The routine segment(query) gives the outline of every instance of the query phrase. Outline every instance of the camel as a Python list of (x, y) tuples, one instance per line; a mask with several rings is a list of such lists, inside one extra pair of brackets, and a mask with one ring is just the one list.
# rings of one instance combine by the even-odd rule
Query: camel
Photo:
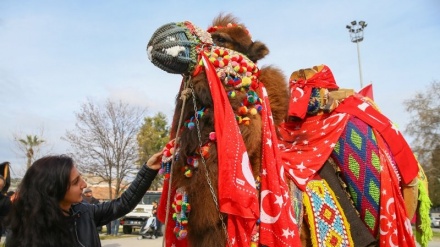
[[(324, 148), (326, 155), (307, 166), (301, 161), (305, 156), (298, 151), (298, 142), (317, 135), (305, 135), (298, 131), (311, 120), (324, 122), (323, 128), (332, 129), (324, 134), (334, 139), (338, 148), (345, 150), (349, 133), (346, 126), (353, 125), (375, 134), (372, 139), (379, 161), (369, 163), (369, 168), (381, 164), (374, 176), (384, 179), (391, 176), (394, 180), (386, 185), (396, 193), (391, 198), (399, 211), (400, 223), (405, 224), (413, 217), (417, 207), (418, 177), (419, 168), (414, 157), (408, 156), (405, 164), (398, 163), (392, 158), (394, 149), (387, 148), (390, 144), (381, 132), (367, 123), (370, 119), (359, 119), (359, 114), (343, 102), (361, 105), (376, 117), (384, 117), (371, 102), (349, 90), (339, 90), (328, 67), (324, 65), (295, 71), (288, 81), (280, 69), (273, 66), (258, 68), (256, 63), (270, 52), (261, 41), (253, 41), (247, 28), (233, 16), (221, 14), (215, 19), (207, 32), (189, 22), (170, 23), (159, 28), (153, 35), (147, 47), (149, 58), (158, 67), (168, 72), (183, 75), (182, 85), (176, 98), (176, 109), (171, 130), (171, 140), (165, 149), (162, 170), (165, 180), (164, 191), (160, 205), (159, 218), (168, 225), (166, 235), (166, 246), (324, 246), (330, 242), (336, 246), (372, 246), (385, 239), (391, 243), (400, 243), (398, 239), (386, 234), (379, 217), (386, 215), (379, 208), (380, 192), (372, 199), (367, 195), (357, 192), (360, 185), (350, 179), (352, 169), (339, 150)], [(324, 194), (329, 201), (324, 215), (320, 214), (317, 202)], [(293, 103), (298, 92), (305, 97), (305, 109)], [(414, 242), (411, 228), (399, 228), (399, 233), (406, 234), (408, 242)], [(327, 232), (320, 230), (320, 222), (328, 217)], [(307, 85), (308, 81), (330, 80), (330, 85), (319, 83)], [(366, 171), (365, 165), (361, 161), (356, 171)], [(376, 181), (370, 188), (380, 188), (381, 184)], [(367, 175), (357, 172), (358, 176), (366, 179)], [(403, 139), (402, 145), (407, 152), (407, 145)], [(368, 199), (376, 203), (375, 207), (368, 203)], [(403, 190), (394, 190), (401, 185)], [(320, 195), (317, 190), (327, 192)], [(242, 202), (236, 196), (242, 196)]]

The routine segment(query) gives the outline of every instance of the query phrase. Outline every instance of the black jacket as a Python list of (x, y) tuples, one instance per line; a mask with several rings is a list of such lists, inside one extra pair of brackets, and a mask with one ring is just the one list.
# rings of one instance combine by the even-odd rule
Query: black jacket
[[(96, 204), (81, 203), (73, 205), (71, 209), (72, 214), (73, 215), (66, 217), (66, 227), (69, 227), (69, 230), (76, 242), (75, 246), (82, 247), (101, 247), (101, 244), (97, 230), (97, 226), (102, 226), (113, 220), (121, 217), (133, 210), (145, 194), (155, 177), (158, 171), (150, 169), (144, 165), (138, 173), (136, 177), (126, 191), (122, 194), (120, 198), (107, 202)], [(7, 241), (6, 246), (9, 246)]]

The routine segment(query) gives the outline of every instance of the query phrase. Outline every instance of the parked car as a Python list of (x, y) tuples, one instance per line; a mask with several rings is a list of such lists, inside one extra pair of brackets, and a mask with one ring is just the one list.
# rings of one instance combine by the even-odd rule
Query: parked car
[(440, 218), (438, 218), (431, 216), (431, 227), (433, 227), (440, 228)]
[(120, 223), (123, 227), (123, 234), (131, 234), (134, 229), (140, 229), (152, 214), (153, 205), (152, 204), (153, 201), (159, 201), (162, 193), (161, 191), (148, 191), (144, 196), (138, 205), (129, 213), (122, 218)]

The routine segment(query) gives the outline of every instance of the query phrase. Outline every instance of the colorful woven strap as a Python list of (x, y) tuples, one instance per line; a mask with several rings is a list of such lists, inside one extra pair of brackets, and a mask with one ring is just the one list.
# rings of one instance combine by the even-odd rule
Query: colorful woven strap
[(321, 179), (319, 180), (312, 180), (308, 182), (304, 196), (304, 204), (307, 211), (307, 215), (310, 228), (310, 235), (312, 240), (313, 246), (340, 247), (354, 246), (349, 230), (350, 226), (343, 211), (340, 206), (335, 195), (325, 180)]

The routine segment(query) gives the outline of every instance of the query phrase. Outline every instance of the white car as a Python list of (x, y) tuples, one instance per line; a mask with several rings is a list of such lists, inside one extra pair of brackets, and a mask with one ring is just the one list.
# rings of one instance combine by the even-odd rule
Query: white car
[(438, 228), (440, 227), (440, 218), (436, 218), (431, 216), (431, 227), (435, 227)]

